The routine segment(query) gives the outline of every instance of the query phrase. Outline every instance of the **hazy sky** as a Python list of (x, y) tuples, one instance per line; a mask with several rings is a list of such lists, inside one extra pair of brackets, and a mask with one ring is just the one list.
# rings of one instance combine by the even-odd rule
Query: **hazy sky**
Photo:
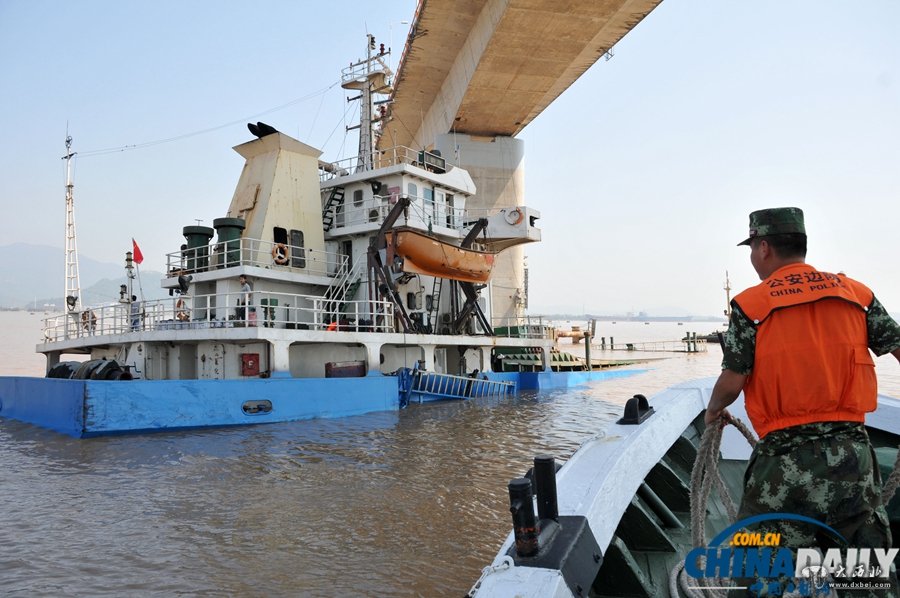
[[(716, 314), (724, 308), (723, 280), (727, 269), (737, 290), (757, 282), (745, 247), (734, 246), (746, 236), (750, 210), (790, 204), (805, 209), (810, 237), (809, 261), (822, 269), (841, 270), (868, 283), (891, 311), (900, 312), (900, 278), (897, 274), (896, 228), (900, 222), (900, 3), (893, 0), (764, 0), (759, 2), (666, 0), (615, 48), (612, 60), (599, 62), (525, 130), (527, 203), (542, 211), (543, 243), (527, 248), (532, 312), (570, 311)], [(0, 200), (5, 218), (1, 243), (26, 242), (64, 247), (64, 142), (67, 124), (79, 153), (74, 174), (79, 253), (101, 261), (119, 262), (135, 236), (145, 254), (145, 267), (163, 270), (166, 255), (184, 243), (180, 229), (200, 218), (206, 226), (226, 212), (244, 161), (230, 148), (251, 138), (244, 123), (260, 120), (325, 151), (324, 158), (335, 159), (355, 153), (356, 137), (344, 134), (346, 102), (338, 85), (341, 68), (364, 54), (367, 30), (400, 54), (416, 2), (195, 1), (175, 2), (0, 0), (0, 119)], [(91, 156), (92, 151), (125, 146), (140, 148)], [(554, 40), (535, 39), (535, 53)]]

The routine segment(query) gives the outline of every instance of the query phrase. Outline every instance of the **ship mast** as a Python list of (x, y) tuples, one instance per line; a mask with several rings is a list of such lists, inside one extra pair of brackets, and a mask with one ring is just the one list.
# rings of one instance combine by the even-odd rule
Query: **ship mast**
[(367, 33), (367, 57), (345, 68), (342, 73), (342, 88), (360, 91), (360, 95), (348, 99), (348, 101), (361, 100), (360, 113), (360, 125), (346, 127), (347, 131), (359, 128), (359, 148), (356, 172), (374, 169), (373, 153), (374, 145), (373, 125), (382, 120), (384, 111), (383, 107), (379, 116), (373, 118), (374, 104), (383, 104), (386, 100), (374, 101), (373, 94), (389, 94), (391, 90), (390, 83), (391, 71), (384, 59), (390, 54), (390, 49), (386, 50), (382, 43), (376, 51), (376, 41), (373, 35)]
[(723, 287), (726, 292), (726, 309), (724, 310), (724, 314), (729, 321), (731, 316), (730, 293), (731, 289), (730, 282), (727, 269), (726, 271), (726, 279), (724, 287)]
[(65, 243), (65, 301), (70, 312), (79, 311), (81, 306), (80, 293), (80, 285), (74, 213), (74, 185), (72, 179), (72, 159), (76, 154), (71, 151), (72, 137), (67, 135), (65, 143), (66, 147), (66, 155), (62, 157), (66, 162), (66, 220)]

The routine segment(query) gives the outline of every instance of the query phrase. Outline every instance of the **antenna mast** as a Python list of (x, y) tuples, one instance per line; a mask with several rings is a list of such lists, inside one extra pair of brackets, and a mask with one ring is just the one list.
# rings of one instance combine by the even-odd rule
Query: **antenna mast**
[(72, 159), (76, 154), (71, 151), (72, 137), (67, 134), (65, 143), (66, 147), (66, 155), (62, 157), (66, 162), (66, 206), (65, 261), (66, 283), (64, 296), (69, 312), (81, 310), (79, 271), (77, 253), (76, 233), (74, 215), (74, 197), (73, 193), (74, 185), (72, 179)]
[[(342, 70), (342, 88), (359, 91), (360, 95), (348, 99), (348, 101), (361, 100), (359, 125), (346, 127), (347, 131), (359, 128), (359, 149), (356, 171), (365, 171), (374, 169), (373, 153), (375, 142), (373, 135), (373, 124), (383, 121), (385, 110), (381, 105), (387, 100), (373, 100), (373, 94), (388, 95), (391, 90), (391, 79), (392, 73), (385, 60), (391, 51), (381, 44), (376, 48), (375, 36), (367, 33), (367, 57)], [(373, 112), (375, 104), (379, 105), (379, 115), (374, 117)]]
[(730, 282), (727, 269), (726, 271), (726, 279), (725, 284), (723, 288), (726, 292), (726, 309), (724, 310), (724, 314), (729, 320), (731, 316), (730, 293), (731, 289)]

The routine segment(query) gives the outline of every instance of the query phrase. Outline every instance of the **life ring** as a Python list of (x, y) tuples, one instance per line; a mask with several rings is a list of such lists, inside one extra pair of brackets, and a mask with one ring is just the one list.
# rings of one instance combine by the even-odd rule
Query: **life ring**
[(180, 298), (175, 302), (175, 316), (176, 320), (181, 321), (188, 321), (190, 317), (189, 313), (184, 300)]
[(327, 327), (326, 326), (326, 331), (336, 331), (338, 328), (338, 321), (334, 321), (330, 323), (329, 323)]
[(519, 208), (514, 208), (514, 209), (507, 211), (504, 217), (507, 223), (511, 225), (517, 225), (522, 222), (524, 217), (524, 213)]
[(95, 329), (97, 320), (96, 314), (91, 310), (86, 310), (82, 312), (81, 317), (82, 326), (83, 326), (85, 330), (92, 331)]
[(284, 265), (288, 263), (288, 253), (287, 246), (282, 243), (278, 243), (273, 246), (272, 253), (273, 260), (275, 264), (280, 265)]

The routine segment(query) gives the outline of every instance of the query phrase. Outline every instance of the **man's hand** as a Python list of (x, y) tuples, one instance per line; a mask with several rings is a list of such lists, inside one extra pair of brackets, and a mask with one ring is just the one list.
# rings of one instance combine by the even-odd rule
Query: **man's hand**
[(711, 425), (721, 419), (723, 424), (732, 422), (732, 417), (730, 413), (727, 409), (722, 409), (714, 412), (712, 409), (708, 408), (705, 413), (705, 423), (707, 426)]
[(716, 421), (720, 416), (725, 417), (730, 422), (731, 416), (726, 409), (730, 405), (736, 400), (743, 388), (748, 376), (724, 369), (715, 384), (705, 415), (705, 424), (710, 425)]

